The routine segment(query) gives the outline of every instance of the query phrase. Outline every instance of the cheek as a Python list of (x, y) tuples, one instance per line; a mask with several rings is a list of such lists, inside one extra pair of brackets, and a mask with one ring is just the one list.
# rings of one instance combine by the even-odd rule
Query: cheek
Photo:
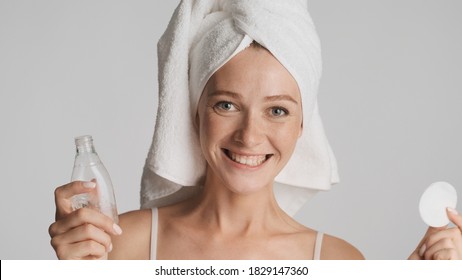
[(210, 131), (210, 127), (208, 119), (204, 118), (204, 116), (202, 115), (198, 123), (199, 133), (199, 138), (201, 147), (203, 152), (205, 152), (205, 147), (209, 144), (206, 142), (208, 142)]
[(284, 156), (291, 157), (292, 153), (301, 134), (301, 127), (299, 123), (295, 122), (290, 124), (287, 124), (272, 132), (272, 135), (276, 138), (274, 138), (277, 142), (280, 149), (284, 151)]
[(211, 117), (204, 114), (203, 113), (203, 117), (201, 119), (199, 127), (201, 143), (212, 137), (217, 133), (217, 129), (215, 127), (216, 125), (213, 119), (209, 118)]
[(220, 119), (220, 117), (212, 113), (207, 114), (207, 112), (201, 115), (199, 126), (199, 130), (200, 142), (202, 150), (205, 155), (211, 149), (219, 144), (219, 141), (225, 138), (227, 133), (225, 132), (233, 131), (229, 123)]

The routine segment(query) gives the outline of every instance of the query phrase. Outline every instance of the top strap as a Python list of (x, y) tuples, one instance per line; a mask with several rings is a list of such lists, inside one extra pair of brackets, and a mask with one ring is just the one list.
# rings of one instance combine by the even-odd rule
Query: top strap
[(321, 252), (323, 237), (323, 232), (319, 232), (318, 230), (316, 237), (315, 245), (314, 247), (313, 260), (320, 260)]
[(150, 259), (152, 260), (156, 260), (157, 250), (157, 245), (158, 225), (158, 209), (156, 208), (152, 208), (152, 215), (151, 234), (151, 242)]

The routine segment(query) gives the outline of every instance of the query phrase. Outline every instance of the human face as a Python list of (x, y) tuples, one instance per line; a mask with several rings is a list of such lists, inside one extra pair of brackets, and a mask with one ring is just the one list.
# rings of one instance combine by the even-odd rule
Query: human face
[(198, 124), (201, 148), (208, 165), (207, 169), (206, 182), (223, 185), (233, 192), (245, 194), (271, 187), (276, 176), (287, 163), (293, 152), (296, 142), (302, 131), (302, 114), (301, 99), (297, 83), (287, 70), (266, 50), (261, 48), (249, 47), (230, 60), (211, 77), (206, 86), (199, 102), (197, 120)]

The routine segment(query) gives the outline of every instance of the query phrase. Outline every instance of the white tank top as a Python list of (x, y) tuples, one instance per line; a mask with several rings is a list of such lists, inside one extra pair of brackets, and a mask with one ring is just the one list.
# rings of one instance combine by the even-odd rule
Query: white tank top
[[(156, 208), (152, 208), (152, 215), (151, 236), (151, 237), (150, 259), (155, 260), (156, 258), (157, 250), (157, 246), (158, 224), (158, 209)], [(321, 250), (323, 237), (323, 233), (321, 232), (317, 232), (316, 238), (313, 255), (313, 260), (320, 260)]]

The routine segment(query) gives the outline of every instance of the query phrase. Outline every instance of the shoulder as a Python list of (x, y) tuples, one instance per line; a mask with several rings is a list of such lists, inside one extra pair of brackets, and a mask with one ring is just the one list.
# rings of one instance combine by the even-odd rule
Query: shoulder
[(150, 255), (150, 246), (152, 210), (150, 209), (144, 209), (140, 210), (137, 210), (124, 213), (119, 216), (119, 225), (122, 229), (123, 233), (119, 236), (112, 236), (113, 251), (109, 254), (109, 258), (114, 259), (149, 259)]
[(330, 235), (324, 234), (323, 243), (322, 241), (321, 259), (330, 260), (362, 260), (365, 258), (360, 251), (352, 245), (344, 240)]
[(131, 211), (124, 213), (119, 216), (119, 224), (123, 231), (127, 231), (133, 234), (138, 234), (141, 232), (140, 229), (148, 228), (149, 230), (151, 227), (152, 213), (152, 209), (143, 209)]

